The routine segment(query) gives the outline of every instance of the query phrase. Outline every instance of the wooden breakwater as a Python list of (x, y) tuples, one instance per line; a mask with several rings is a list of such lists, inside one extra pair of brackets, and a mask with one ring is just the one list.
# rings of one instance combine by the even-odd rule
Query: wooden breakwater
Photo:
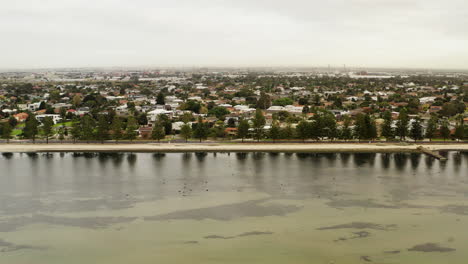
[(437, 152), (431, 150), (423, 147), (421, 146), (420, 146), (416, 148), (421, 152), (425, 154), (433, 157), (442, 161), (446, 161), (447, 159), (447, 158), (441, 155)]

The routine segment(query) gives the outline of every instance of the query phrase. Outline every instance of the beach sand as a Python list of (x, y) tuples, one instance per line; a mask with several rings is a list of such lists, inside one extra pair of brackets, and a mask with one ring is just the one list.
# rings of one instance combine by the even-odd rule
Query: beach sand
[[(290, 143), (261, 143), (257, 144), (251, 143), (246, 143), (242, 144), (238, 143), (193, 143), (185, 144), (181, 143), (175, 144), (140, 143), (130, 144), (85, 144), (81, 143), (77, 144), (0, 144), (0, 152), (318, 152), (414, 152), (418, 152), (417, 148), (419, 144), (371, 143), (367, 144), (363, 143), (308, 143), (310, 144)], [(428, 149), (438, 151), (446, 151), (450, 150), (457, 151), (468, 151), (468, 144), (424, 144), (423, 146)]]

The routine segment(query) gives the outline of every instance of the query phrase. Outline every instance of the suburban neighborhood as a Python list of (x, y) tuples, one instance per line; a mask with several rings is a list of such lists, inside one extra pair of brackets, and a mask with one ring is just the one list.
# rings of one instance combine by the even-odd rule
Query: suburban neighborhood
[(199, 141), (210, 140), (243, 142), (248, 141), (289, 141), (293, 140), (310, 141), (367, 141), (371, 140), (394, 141), (420, 141), (427, 140), (459, 141), (468, 138), (468, 74), (463, 72), (385, 71), (351, 71), (345, 69), (284, 70), (278, 69), (202, 69), (129, 70), (76, 70), (0, 73), (0, 135), (3, 140), (26, 140), (34, 142), (40, 140), (93, 142), (146, 140), (169, 141)]

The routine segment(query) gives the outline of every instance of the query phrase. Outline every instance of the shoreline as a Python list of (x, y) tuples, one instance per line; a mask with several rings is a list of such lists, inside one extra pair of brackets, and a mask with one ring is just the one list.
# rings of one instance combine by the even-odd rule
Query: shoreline
[(85, 144), (81, 143), (75, 144), (61, 144), (57, 143), (45, 144), (19, 144), (12, 143), (8, 144), (0, 144), (0, 153), (10, 152), (14, 153), (29, 152), (138, 152), (155, 153), (159, 152), (172, 153), (195, 152), (308, 152), (313, 153), (348, 152), (352, 153), (365, 152), (371, 153), (388, 152), (396, 152), (421, 153), (417, 148), (422, 145), (424, 148), (435, 151), (459, 151), (468, 152), (468, 144), (463, 143), (459, 144), (413, 144), (409, 143), (404, 145), (392, 143), (345, 143), (341, 144), (327, 143), (318, 143), (314, 144), (300, 143), (278, 143), (254, 144), (246, 143), (240, 144), (206, 143), (189, 144), (179, 143), (168, 144), (164, 143), (160, 144), (156, 143), (137, 144)]

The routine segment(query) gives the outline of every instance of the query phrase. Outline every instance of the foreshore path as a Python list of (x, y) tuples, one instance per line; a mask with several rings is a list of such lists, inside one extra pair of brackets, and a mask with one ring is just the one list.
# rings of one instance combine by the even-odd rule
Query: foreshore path
[[(317, 153), (330, 152), (409, 152), (419, 152), (418, 147), (421, 146), (417, 144), (377, 143), (370, 143), (366, 144), (360, 143), (342, 143), (344, 144), (323, 143), (309, 144), (293, 143), (242, 143), (203, 143), (191, 144), (178, 143), (170, 144), (166, 143), (162, 144), (155, 143), (117, 144), (60, 144), (56, 143), (50, 144), (11, 144), (0, 144), (0, 152), (313, 152)], [(468, 151), (468, 144), (464, 143), (458, 144), (424, 144), (424, 148), (435, 151)]]

